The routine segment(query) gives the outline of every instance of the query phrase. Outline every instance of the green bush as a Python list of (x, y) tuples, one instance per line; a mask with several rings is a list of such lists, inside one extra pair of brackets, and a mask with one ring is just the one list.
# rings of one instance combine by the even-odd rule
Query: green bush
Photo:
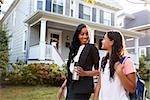
[(147, 81), (149, 80), (150, 76), (150, 67), (146, 66), (144, 57), (142, 55), (139, 59), (139, 67), (138, 72), (142, 78), (143, 79)]
[(60, 86), (62, 84), (66, 77), (64, 76), (66, 76), (66, 72), (67, 72), (65, 68), (62, 68), (55, 64), (30, 64), (26, 65), (26, 64), (21, 65), (17, 64), (13, 64), (12, 66), (15, 70), (13, 72), (9, 72), (7, 77), (8, 79), (7, 83), (10, 84), (19, 84), (34, 85), (38, 85), (38, 84), (42, 85), (44, 84), (56, 86)]

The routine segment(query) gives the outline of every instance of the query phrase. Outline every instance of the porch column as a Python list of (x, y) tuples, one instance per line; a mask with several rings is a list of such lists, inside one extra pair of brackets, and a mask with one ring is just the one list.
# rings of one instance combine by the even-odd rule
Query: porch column
[(45, 49), (46, 47), (45, 42), (46, 28), (46, 20), (41, 20), (40, 34), (40, 38), (39, 47), (39, 54), (40, 52), (39, 56), (39, 60), (45, 60)]
[(139, 68), (139, 49), (138, 51), (139, 45), (139, 38), (135, 38), (135, 52), (136, 56), (135, 59), (136, 63), (135, 61), (136, 67), (138, 70)]
[(90, 43), (93, 44), (94, 44), (94, 31), (96, 30), (90, 29), (89, 31), (90, 35), (89, 33), (90, 37)]

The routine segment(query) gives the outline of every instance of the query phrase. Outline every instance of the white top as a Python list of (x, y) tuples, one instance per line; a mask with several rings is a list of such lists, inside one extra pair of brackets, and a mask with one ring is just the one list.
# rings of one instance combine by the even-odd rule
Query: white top
[(86, 45), (81, 45), (79, 48), (79, 49), (76, 56), (74, 58), (74, 62), (71, 62), (70, 65), (70, 72), (73, 73), (74, 66), (75, 62), (78, 62), (80, 55), (83, 50), (85, 46)]
[[(107, 63), (105, 67), (104, 71), (105, 72), (101, 71), (101, 87), (99, 95), (99, 100), (129, 100), (128, 94), (125, 90), (121, 82), (121, 80), (120, 80), (118, 75), (116, 74), (118, 73), (114, 73), (114, 79), (110, 79), (110, 72), (109, 65), (109, 61), (107, 61)], [(133, 64), (129, 64), (133, 66), (127, 66), (125, 65), (130, 65), (126, 63), (131, 63), (131, 59), (127, 59), (125, 62), (124, 67), (124, 71), (127, 69), (125, 68), (129, 69), (128, 67), (131, 67), (130, 70), (130, 74), (131, 72), (135, 72), (135, 69)], [(125, 74), (129, 74), (129, 73), (125, 73)]]

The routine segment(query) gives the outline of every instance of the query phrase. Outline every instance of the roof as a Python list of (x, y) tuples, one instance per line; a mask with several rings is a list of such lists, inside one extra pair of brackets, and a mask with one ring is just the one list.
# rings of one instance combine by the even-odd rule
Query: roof
[(25, 20), (25, 24), (26, 23), (31, 26), (35, 24), (36, 23), (40, 22), (41, 19), (43, 19), (48, 21), (52, 21), (57, 23), (61, 23), (64, 24), (64, 23), (68, 25), (76, 26), (81, 23), (81, 22), (86, 24), (91, 28), (98, 31), (105, 31), (103, 32), (110, 30), (117, 30), (123, 33), (124, 35), (132, 37), (140, 37), (144, 35), (144, 33), (132, 31), (125, 29), (118, 28), (111, 26), (104, 25), (99, 23), (91, 22), (86, 20), (74, 18), (66, 16), (65, 16), (58, 14), (50, 12), (44, 11), (38, 11), (31, 16)]
[(127, 19), (135, 19), (135, 16), (131, 14), (125, 13), (122, 13), (116, 17), (125, 17)]
[(147, 9), (131, 14), (135, 17), (134, 18), (133, 20), (125, 19), (125, 28), (131, 28), (140, 26), (150, 24), (150, 11)]
[(131, 30), (139, 30), (150, 29), (150, 24), (145, 24), (147, 25), (136, 26), (138, 27), (128, 28)]
[(6, 12), (1, 20), (1, 24), (3, 22), (12, 11), (16, 6), (20, 0), (14, 0)]
[(115, 10), (118, 11), (122, 9), (123, 9), (121, 5), (115, 0), (96, 0), (97, 3), (102, 6), (106, 6), (107, 7)]

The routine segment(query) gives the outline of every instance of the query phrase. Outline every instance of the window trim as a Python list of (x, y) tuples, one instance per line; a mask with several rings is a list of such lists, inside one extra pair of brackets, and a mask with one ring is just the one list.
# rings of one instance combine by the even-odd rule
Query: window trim
[[(103, 20), (103, 24), (106, 25), (111, 26), (111, 13), (106, 11), (104, 11)], [(106, 14), (109, 14), (110, 19), (106, 18), (105, 17)], [(105, 21), (109, 22), (107, 23), (109, 24), (105, 24)]]
[[(88, 5), (83, 5), (83, 19), (84, 19), (84, 15), (89, 16), (89, 20), (87, 19), (84, 20), (92, 21), (91, 20), (91, 7), (87, 6)], [(84, 11), (85, 11), (84, 7), (90, 8), (89, 9), (89, 15), (85, 14)]]

